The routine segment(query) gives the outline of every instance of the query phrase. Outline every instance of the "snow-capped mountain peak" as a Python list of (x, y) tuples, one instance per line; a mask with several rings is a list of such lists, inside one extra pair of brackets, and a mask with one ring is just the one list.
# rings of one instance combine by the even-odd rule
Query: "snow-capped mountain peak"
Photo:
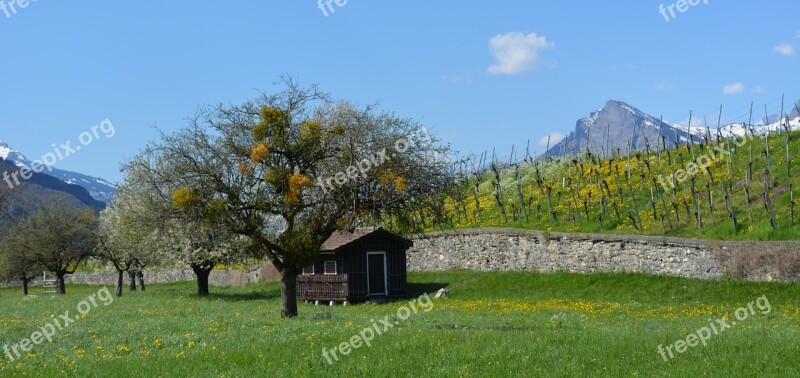
[[(103, 202), (107, 202), (112, 198), (113, 194), (116, 190), (116, 186), (103, 179), (69, 171), (52, 168), (45, 169), (42, 173), (49, 175), (69, 184), (73, 184), (85, 188), (94, 199)], [(31, 168), (32, 162), (20, 152), (14, 149), (6, 142), (0, 140), (0, 158), (9, 162), (20, 168), (26, 167)]]
[(551, 156), (570, 154), (588, 149), (598, 154), (604, 152), (609, 156), (613, 150), (627, 151), (629, 145), (634, 150), (644, 150), (648, 144), (654, 149), (657, 145), (671, 147), (678, 143), (684, 144), (690, 141), (704, 144), (706, 139), (713, 141), (718, 134), (724, 137), (743, 136), (751, 132), (756, 135), (781, 132), (787, 125), (792, 130), (800, 130), (800, 102), (792, 106), (792, 110), (781, 119), (780, 115), (769, 116), (766, 122), (749, 126), (744, 123), (730, 123), (719, 128), (693, 124), (684, 126), (667, 122), (647, 114), (622, 101), (609, 100), (602, 109), (592, 112), (589, 116), (578, 120), (574, 131), (547, 152)]
[[(598, 153), (605, 151), (610, 154), (610, 149), (619, 148), (625, 151), (630, 141), (632, 149), (644, 149), (648, 143), (652, 146), (665, 142), (671, 146), (676, 138), (683, 140), (688, 139), (688, 133), (684, 129), (649, 115), (622, 101), (609, 100), (602, 109), (593, 112), (588, 116), (577, 121), (575, 131), (549, 151), (550, 155), (570, 154), (580, 150), (589, 149)], [(662, 134), (666, 140), (662, 142)]]

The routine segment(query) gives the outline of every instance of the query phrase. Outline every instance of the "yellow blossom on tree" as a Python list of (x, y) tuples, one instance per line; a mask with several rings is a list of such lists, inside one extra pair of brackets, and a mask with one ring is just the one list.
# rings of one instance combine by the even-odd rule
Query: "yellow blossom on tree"
[(394, 183), (396, 180), (398, 176), (392, 172), (390, 171), (386, 171), (381, 174), (378, 178), (378, 182), (383, 186), (387, 186)]
[(194, 205), (199, 202), (199, 198), (195, 194), (192, 189), (183, 187), (176, 190), (173, 194), (172, 198), (173, 206), (176, 208), (185, 208), (190, 207)]
[(298, 172), (294, 172), (289, 179), (289, 189), (286, 195), (287, 202), (293, 203), (299, 200), (302, 194), (302, 188), (306, 186), (310, 185), (311, 181), (308, 177)]
[(397, 191), (401, 192), (405, 191), (406, 185), (405, 178), (401, 177), (393, 172), (389, 171), (383, 173), (378, 177), (378, 181), (382, 186), (386, 187), (393, 186)]
[(265, 142), (261, 142), (251, 150), (251, 159), (254, 164), (263, 163), (267, 161), (269, 157), (269, 147)]
[(405, 178), (401, 177), (399, 177), (395, 180), (394, 184), (395, 188), (398, 192), (404, 192), (406, 188)]

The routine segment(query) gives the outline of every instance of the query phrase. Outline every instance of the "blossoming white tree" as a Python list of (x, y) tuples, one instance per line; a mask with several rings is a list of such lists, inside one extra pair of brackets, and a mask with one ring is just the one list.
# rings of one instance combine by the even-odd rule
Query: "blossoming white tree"
[[(149, 211), (144, 208), (129, 185), (123, 185), (116, 190), (112, 202), (100, 213), (99, 241), (95, 256), (113, 265), (117, 273), (117, 278), (115, 295), (118, 297), (122, 296), (124, 272), (130, 272), (132, 282), (132, 287), (135, 288), (133, 281), (136, 273), (141, 273), (145, 266), (157, 263), (157, 257), (153, 252), (156, 246), (154, 237), (157, 224), (148, 219)], [(144, 280), (142, 276), (140, 284), (144, 289)]]
[(162, 265), (183, 265), (191, 267), (197, 278), (198, 295), (206, 297), (209, 293), (209, 275), (217, 265), (243, 261), (252, 254), (250, 240), (246, 237), (232, 233), (206, 216), (175, 210), (174, 202), (187, 200), (184, 196), (191, 197), (191, 193), (182, 192), (174, 186), (180, 182), (161, 182), (157, 186), (148, 184), (160, 179), (153, 174), (167, 168), (157, 161), (147, 161), (136, 158), (126, 169), (126, 180), (114, 198), (113, 204), (102, 213), (102, 229), (109, 242), (107, 258), (119, 262), (117, 282), (121, 282), (121, 270), (127, 260), (131, 266), (158, 263)]

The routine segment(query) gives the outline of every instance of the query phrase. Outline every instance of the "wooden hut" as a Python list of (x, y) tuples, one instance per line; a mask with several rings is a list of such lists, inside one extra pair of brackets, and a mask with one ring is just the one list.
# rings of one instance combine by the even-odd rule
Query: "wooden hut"
[(411, 241), (381, 228), (358, 228), (351, 231), (336, 232), (322, 245), (320, 258), (314, 263), (304, 269), (297, 279), (297, 295), (300, 300), (309, 301), (327, 301), (345, 302), (381, 301), (389, 299), (406, 297), (407, 290), (406, 252), (412, 245)]

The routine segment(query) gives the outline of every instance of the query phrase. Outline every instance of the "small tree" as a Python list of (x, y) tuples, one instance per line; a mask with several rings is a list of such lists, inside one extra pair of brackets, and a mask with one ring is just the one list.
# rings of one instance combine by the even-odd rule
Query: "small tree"
[(198, 296), (204, 297), (209, 295), (209, 280), (210, 274), (217, 265), (241, 261), (249, 252), (250, 244), (247, 238), (237, 235), (231, 235), (223, 229), (211, 227), (201, 224), (193, 224), (185, 221), (170, 220), (160, 233), (158, 238), (159, 248), (157, 249), (162, 261), (172, 261), (187, 265), (191, 267), (197, 279)]
[[(152, 224), (138, 222), (137, 213), (148, 212), (140, 207), (128, 186), (121, 186), (116, 192), (112, 202), (100, 213), (99, 241), (95, 256), (113, 265), (117, 274), (115, 295), (121, 298), (122, 292), (124, 275), (127, 271), (133, 281), (144, 268), (156, 258), (149, 251), (156, 247), (152, 236), (154, 228)], [(141, 286), (143, 291), (145, 285), (141, 277)]]
[(28, 257), (29, 245), (27, 237), (31, 236), (29, 230), (24, 230), (19, 223), (14, 223), (8, 205), (8, 203), (13, 191), (4, 185), (0, 185), (0, 281), (8, 282), (17, 281), (21, 283), (23, 295), (28, 295), (28, 288), (29, 282), (37, 276), (41, 271), (37, 264)]
[(96, 248), (97, 226), (97, 220), (94, 214), (89, 210), (83, 210), (56, 205), (51, 210), (42, 206), (37, 212), (21, 222), (22, 228), (26, 231), (26, 245), (30, 247), (27, 252), (30, 260), (56, 275), (58, 294), (66, 294), (65, 275), (73, 274), (82, 262), (91, 257)]
[[(220, 264), (238, 262), (252, 256), (251, 243), (247, 237), (230, 233), (224, 226), (214, 223), (209, 215), (175, 211), (177, 206), (183, 206), (198, 199), (197, 193), (187, 189), (176, 189), (176, 182), (160, 181), (153, 173), (159, 169), (149, 166), (151, 162), (138, 159), (127, 170), (126, 181), (115, 196), (114, 207), (107, 210), (103, 221), (111, 234), (116, 231), (122, 242), (118, 247), (136, 239), (145, 244), (147, 249), (152, 251), (142, 258), (141, 251), (145, 248), (139, 248), (136, 271), (129, 271), (132, 281), (144, 265), (157, 261), (164, 264), (184, 264), (190, 266), (197, 277), (198, 296), (207, 296), (209, 292), (209, 277), (214, 268)], [(157, 182), (157, 185), (148, 186), (147, 183)], [(140, 284), (144, 280), (140, 276)]]
[(29, 283), (43, 272), (40, 265), (29, 256), (32, 245), (30, 238), (35, 237), (35, 234), (29, 230), (22, 230), (16, 227), (13, 234), (0, 238), (0, 281), (17, 281), (21, 283), (23, 295), (28, 295), (29, 291)]

